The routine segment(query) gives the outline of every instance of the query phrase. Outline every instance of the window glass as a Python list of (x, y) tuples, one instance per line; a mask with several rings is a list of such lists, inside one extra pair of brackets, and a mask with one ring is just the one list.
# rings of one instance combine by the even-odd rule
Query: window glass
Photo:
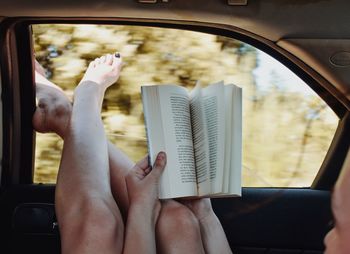
[[(173, 83), (192, 88), (198, 79), (203, 85), (223, 80), (227, 83), (233, 83), (243, 88), (243, 186), (272, 186), (279, 187), (290, 186), (299, 187), (310, 186), (325, 156), (336, 129), (338, 120), (333, 111), (300, 79), (284, 66), (271, 57), (251, 46), (240, 41), (220, 36), (196, 32), (172, 29), (130, 26), (100, 25), (50, 25), (33, 25), (34, 45), (37, 59), (47, 71), (49, 79), (58, 85), (71, 97), (89, 62), (103, 54), (117, 51), (121, 52), (125, 63), (119, 81), (109, 89), (105, 97), (102, 116), (108, 138), (136, 161), (143, 157), (147, 152), (147, 147), (140, 94), (140, 86), (144, 84), (156, 84)], [(38, 134), (36, 140), (36, 150), (34, 182), (55, 183), (62, 146), (62, 142), (55, 134)]]

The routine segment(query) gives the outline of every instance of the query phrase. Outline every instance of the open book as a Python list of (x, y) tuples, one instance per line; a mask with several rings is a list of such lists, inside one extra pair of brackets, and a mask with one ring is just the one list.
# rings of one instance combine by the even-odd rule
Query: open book
[(152, 166), (159, 151), (164, 151), (167, 155), (167, 164), (160, 181), (159, 194), (159, 199), (177, 198), (175, 197), (207, 196), (211, 197), (222, 196), (241, 195), (241, 168), (242, 146), (242, 89), (234, 85), (224, 85), (222, 81), (204, 88), (198, 84), (190, 93), (186, 88), (174, 85), (142, 86), (141, 90), (148, 143), (148, 148)]

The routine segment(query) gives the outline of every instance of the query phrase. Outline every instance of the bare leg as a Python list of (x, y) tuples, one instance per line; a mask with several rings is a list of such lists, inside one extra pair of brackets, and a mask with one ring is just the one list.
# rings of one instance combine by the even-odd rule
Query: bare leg
[(350, 253), (350, 216), (349, 218), (350, 210), (350, 202), (349, 198), (350, 192), (350, 150), (349, 150), (341, 171), (333, 190), (331, 203), (334, 220), (334, 226), (325, 237), (324, 242), (326, 247), (325, 254), (345, 254)]
[[(57, 133), (62, 139), (65, 139), (67, 127), (70, 120), (72, 109), (72, 103), (61, 88), (51, 82), (44, 77), (45, 71), (41, 65), (37, 62), (35, 62), (36, 95), (38, 102), (38, 106), (33, 117), (33, 126), (35, 130), (42, 133), (53, 132)], [(120, 150), (110, 142), (108, 142), (108, 154), (111, 171), (110, 170), (111, 178), (111, 187), (114, 198), (119, 205), (125, 220), (126, 219), (127, 211), (129, 204), (126, 188), (125, 178), (129, 171), (135, 164)]]
[(205, 251), (205, 253), (211, 254), (212, 253), (223, 253), (232, 254), (232, 252), (224, 231), (221, 224), (219, 220), (215, 214), (212, 208), (211, 202), (209, 198), (203, 198), (199, 199), (181, 201), (191, 210), (197, 219), (199, 223), (202, 238)]
[(134, 166), (134, 162), (120, 150), (110, 142), (108, 144), (109, 165), (110, 169), (111, 183), (112, 192), (115, 199), (122, 213), (125, 222), (128, 211), (129, 203), (127, 189), (125, 179), (130, 169)]
[(118, 79), (121, 60), (111, 55), (107, 55), (96, 60), (90, 64), (83, 79), (76, 89), (72, 114), (64, 136), (65, 140), (56, 189), (56, 211), (60, 229), (63, 253), (121, 253), (123, 245), (123, 222), (118, 208), (111, 193), (109, 169), (107, 141), (100, 115), (101, 106), (104, 93), (108, 86), (114, 83)]
[(156, 231), (157, 247), (158, 253), (169, 253), (173, 254), (178, 253), (205, 253), (200, 231), (200, 227), (198, 221), (192, 212), (185, 206), (173, 200), (162, 201), (162, 207), (156, 227)]
[[(176, 201), (172, 200), (168, 200), (163, 202), (156, 226), (156, 240), (158, 253), (204, 253), (204, 248), (202, 241), (199, 222), (190, 209)], [(109, 144), (109, 154), (111, 177), (111, 184), (114, 195), (116, 197), (123, 202), (117, 203), (122, 210), (127, 211), (129, 204), (127, 199), (128, 195), (125, 183), (125, 177), (132, 166), (133, 162), (117, 148), (111, 144)], [(126, 197), (124, 200), (119, 198), (122, 196)]]
[(72, 106), (69, 100), (61, 88), (60, 88), (42, 76), (42, 75), (36, 67), (35, 75), (36, 85), (36, 94), (38, 105), (33, 117), (33, 126), (36, 131), (41, 132), (53, 132), (57, 133), (60, 137), (64, 139), (66, 132), (67, 127), (71, 116)]
[[(156, 228), (157, 238), (157, 247), (161, 253), (203, 253), (203, 244), (202, 244), (198, 221), (188, 208), (175, 201), (162, 202), (162, 208)], [(57, 133), (51, 126), (59, 127), (60, 136), (64, 139), (66, 135), (66, 130), (65, 126), (67, 126), (71, 115), (71, 104), (65, 94), (56, 86), (37, 72), (37, 97), (39, 102), (45, 110), (42, 110), (39, 106), (33, 118), (34, 127), (37, 131), (44, 132), (53, 131)], [(108, 146), (108, 150), (110, 173), (110, 180), (113, 195), (125, 219), (129, 206), (128, 195), (125, 180), (127, 174), (134, 164), (128, 157), (109, 141)], [(63, 110), (60, 118), (50, 116), (57, 111), (57, 106)], [(57, 89), (51, 89), (52, 86)]]

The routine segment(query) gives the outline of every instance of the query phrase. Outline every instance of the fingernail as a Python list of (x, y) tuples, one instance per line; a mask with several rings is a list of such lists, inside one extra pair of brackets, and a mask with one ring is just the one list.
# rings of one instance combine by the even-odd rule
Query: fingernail
[(159, 163), (163, 166), (164, 165), (166, 160), (166, 156), (165, 152), (159, 152), (157, 156), (157, 163)]
[(121, 53), (117, 52), (115, 53), (115, 57), (120, 58), (120, 54)]
[(164, 160), (166, 156), (165, 152), (159, 152), (158, 156), (157, 157), (158, 159), (163, 160)]

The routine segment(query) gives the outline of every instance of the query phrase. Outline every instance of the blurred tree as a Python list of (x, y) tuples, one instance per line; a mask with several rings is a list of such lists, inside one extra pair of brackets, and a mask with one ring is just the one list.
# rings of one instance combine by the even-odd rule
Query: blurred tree
[[(115, 143), (135, 160), (141, 158), (147, 151), (140, 91), (141, 85), (162, 84), (180, 84), (191, 89), (199, 79), (203, 85), (223, 80), (227, 83), (234, 83), (242, 87), (244, 96), (243, 127), (243, 185), (248, 186), (308, 186), (312, 181), (325, 155), (335, 131), (337, 119), (322, 100), (315, 94), (306, 96), (303, 92), (289, 91), (283, 84), (283, 80), (278, 72), (269, 73), (272, 82), (265, 87), (258, 87), (253, 71), (259, 67), (257, 61), (257, 51), (254, 47), (234, 39), (221, 36), (183, 30), (132, 26), (98, 25), (33, 25), (35, 56), (49, 72), (51, 80), (62, 87), (71, 97), (77, 84), (81, 78), (89, 62), (103, 54), (120, 51), (125, 64), (119, 81), (107, 91), (104, 103), (102, 116), (109, 139)], [(53, 135), (37, 135), (35, 182), (55, 182), (59, 163), (62, 142)]]

